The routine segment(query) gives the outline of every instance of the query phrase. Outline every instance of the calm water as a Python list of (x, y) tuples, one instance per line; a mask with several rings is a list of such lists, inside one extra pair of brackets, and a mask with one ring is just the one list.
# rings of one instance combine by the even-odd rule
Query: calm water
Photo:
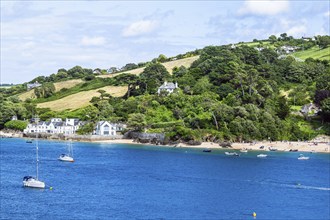
[[(229, 157), (221, 150), (205, 153), (195, 149), (171, 148), (161, 148), (154, 146), (78, 143), (73, 143), (75, 163), (64, 163), (57, 160), (58, 155), (66, 152), (65, 142), (53, 141), (39, 141), (40, 171), (39, 179), (44, 180), (49, 188), (44, 190), (22, 188), (22, 178), (26, 175), (35, 175), (35, 145), (26, 143), (24, 139), (3, 139), (1, 141), (1, 219), (144, 219), (253, 219), (252, 213), (257, 212), (257, 219), (330, 219), (330, 154), (308, 154), (311, 158), (305, 162), (297, 160), (299, 152), (282, 153), (278, 152), (270, 152), (268, 158), (256, 158), (257, 152), (244, 154), (240, 157)], [(53, 190), (48, 189), (52, 186)]]

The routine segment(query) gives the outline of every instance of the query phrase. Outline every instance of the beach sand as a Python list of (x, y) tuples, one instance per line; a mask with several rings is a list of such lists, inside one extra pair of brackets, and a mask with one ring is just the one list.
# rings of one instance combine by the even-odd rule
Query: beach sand
[[(324, 136), (320, 139), (323, 141), (296, 142), (292, 142), (286, 141), (287, 142), (276, 141), (272, 142), (268, 141), (262, 141), (251, 143), (232, 143), (231, 148), (222, 148), (218, 143), (208, 142), (204, 142), (200, 145), (189, 145), (184, 143), (180, 143), (176, 145), (158, 145), (156, 146), (175, 147), (198, 148), (204, 149), (206, 148), (215, 149), (232, 149), (239, 150), (243, 149), (252, 150), (262, 150), (269, 151), (269, 148), (274, 148), (280, 151), (284, 151), (297, 150), (303, 152), (315, 152), (330, 153), (330, 136)], [(107, 143), (135, 144), (141, 144), (136, 142), (131, 139), (115, 139), (113, 140), (92, 141), (92, 142)], [(22, 137), (22, 134), (16, 133), (7, 133), (0, 130), (0, 136), (5, 137)], [(260, 149), (260, 146), (264, 146), (264, 149)], [(147, 143), (143, 145), (148, 145)]]
[[(296, 150), (304, 152), (315, 152), (330, 153), (330, 144), (324, 142), (320, 143), (308, 142), (279, 142), (281, 141), (273, 142), (267, 142), (263, 142), (247, 143), (234, 143), (231, 145), (233, 149), (238, 150), (242, 149), (253, 150), (260, 150), (269, 151), (269, 148), (274, 148), (280, 151), (285, 151)], [(202, 142), (202, 145), (189, 145), (182, 143), (175, 145), (159, 145), (157, 146), (174, 147), (199, 148), (206, 149), (204, 148), (215, 149), (230, 149), (232, 148), (223, 148), (216, 143), (210, 142)], [(109, 140), (97, 141), (95, 142), (108, 143), (114, 143), (135, 144), (139, 144), (130, 139), (118, 139), (116, 140)], [(264, 146), (264, 149), (260, 149), (260, 146)]]

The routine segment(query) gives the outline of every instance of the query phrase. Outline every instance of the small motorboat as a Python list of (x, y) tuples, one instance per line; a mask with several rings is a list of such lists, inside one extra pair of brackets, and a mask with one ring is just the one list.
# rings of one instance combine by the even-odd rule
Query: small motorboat
[(74, 159), (70, 156), (66, 154), (61, 154), (59, 158), (57, 158), (61, 161), (68, 162), (74, 162)]
[(32, 143), (32, 140), (27, 140), (26, 143)]
[(41, 181), (34, 177), (30, 176), (25, 176), (23, 179), (23, 185), (24, 187), (37, 188), (45, 188), (45, 183)]
[(269, 151), (277, 151), (277, 149), (272, 147), (269, 147)]
[(212, 150), (208, 148), (206, 149), (204, 149), (203, 152), (211, 152)]
[(307, 157), (302, 154), (300, 154), (298, 158), (298, 160), (307, 160), (310, 158), (308, 157)]
[(288, 151), (293, 152), (297, 152), (299, 150), (295, 149), (291, 149)]
[(267, 154), (258, 154), (257, 157), (262, 158), (264, 158), (268, 156)]
[(240, 152), (245, 153), (249, 152), (248, 151), (247, 149), (241, 149)]
[(235, 152), (225, 152), (225, 155), (232, 156), (239, 156), (239, 154)]

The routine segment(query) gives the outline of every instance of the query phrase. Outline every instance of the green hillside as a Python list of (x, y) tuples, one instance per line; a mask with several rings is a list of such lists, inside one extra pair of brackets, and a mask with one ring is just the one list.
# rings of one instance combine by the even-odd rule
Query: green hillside
[[(169, 141), (221, 141), (288, 140), (308, 140), (319, 134), (329, 134), (330, 107), (330, 75), (329, 48), (320, 50), (318, 41), (282, 37), (271, 41), (263, 40), (232, 45), (210, 46), (181, 55), (165, 59), (161, 56), (143, 64), (126, 65), (114, 74), (109, 74), (103, 69), (97, 72), (78, 66), (68, 69), (60, 69), (57, 73), (50, 76), (40, 76), (32, 80), (43, 84), (35, 90), (36, 99), (28, 99), (31, 93), (24, 93), (19, 98), (15, 95), (27, 90), (25, 84), (1, 91), (0, 127), (4, 127), (14, 114), (22, 121), (37, 113), (43, 121), (55, 117), (72, 117), (91, 122), (84, 131), (88, 134), (88, 129), (93, 128), (95, 121), (104, 120), (127, 123), (130, 130), (164, 133)], [(281, 56), (275, 49), (284, 46), (311, 48), (292, 54), (301, 59), (314, 58), (306, 62), (287, 56)], [(312, 102), (316, 107), (306, 113), (300, 111), (303, 106)], [(171, 86), (166, 90), (160, 91), (161, 85)]]
[(299, 58), (303, 60), (307, 59), (308, 58), (318, 59), (322, 60), (326, 60), (330, 61), (330, 47), (324, 48), (326, 49), (321, 49), (317, 46), (311, 48), (310, 49), (297, 52), (293, 53), (294, 56)]

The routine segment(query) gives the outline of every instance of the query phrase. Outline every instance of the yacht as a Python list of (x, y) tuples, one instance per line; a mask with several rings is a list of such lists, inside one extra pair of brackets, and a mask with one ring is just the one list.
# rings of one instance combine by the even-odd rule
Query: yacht
[(38, 133), (36, 136), (36, 169), (36, 177), (30, 176), (25, 176), (23, 179), (23, 185), (24, 187), (39, 188), (45, 188), (45, 184), (44, 182), (39, 180), (38, 177), (38, 165), (39, 161), (38, 156)]
[(268, 156), (267, 154), (258, 154), (257, 157), (262, 158), (264, 158)]
[(74, 162), (73, 156), (73, 152), (71, 140), (68, 145), (68, 154), (61, 154), (58, 159), (61, 161), (68, 162)]

